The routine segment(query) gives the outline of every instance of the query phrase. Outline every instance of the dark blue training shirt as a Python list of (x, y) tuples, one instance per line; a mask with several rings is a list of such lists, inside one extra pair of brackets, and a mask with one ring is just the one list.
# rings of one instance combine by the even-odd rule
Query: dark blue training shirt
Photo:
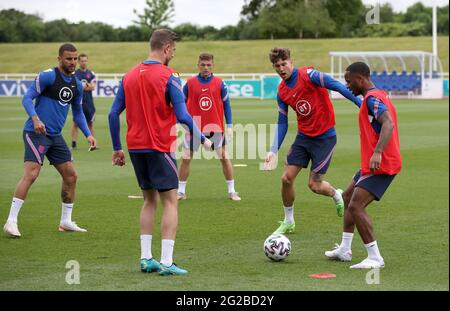
[[(24, 131), (30, 132), (34, 132), (34, 126), (31, 117), (37, 115), (44, 124), (46, 129), (47, 135), (52, 136), (56, 136), (60, 135), (66, 121), (69, 109), (69, 104), (41, 95), (47, 87), (51, 86), (55, 82), (56, 74), (54, 69), (49, 69), (39, 73), (29, 89), (27, 91), (22, 100), (22, 103), (29, 116), (24, 126)], [(91, 135), (84, 115), (82, 109), (82, 95), (83, 93), (81, 81), (76, 80), (78, 93), (72, 104), (72, 111), (74, 120), (86, 137)], [(70, 82), (73, 76), (67, 76), (61, 72), (61, 76), (65, 82)]]
[[(75, 72), (76, 77), (82, 82), (85, 82), (90, 83), (96, 79), (95, 73), (88, 69), (85, 71), (83, 71), (79, 69), (78, 68)], [(87, 91), (83, 90), (83, 104), (86, 104), (93, 105), (93, 98), (92, 91)]]

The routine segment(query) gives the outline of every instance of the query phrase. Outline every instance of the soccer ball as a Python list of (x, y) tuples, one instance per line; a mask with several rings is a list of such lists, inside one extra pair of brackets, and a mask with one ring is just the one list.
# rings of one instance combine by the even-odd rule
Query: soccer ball
[(288, 257), (291, 252), (291, 244), (289, 240), (285, 235), (281, 234), (272, 234), (265, 240), (264, 245), (264, 252), (267, 257), (274, 261), (280, 261)]

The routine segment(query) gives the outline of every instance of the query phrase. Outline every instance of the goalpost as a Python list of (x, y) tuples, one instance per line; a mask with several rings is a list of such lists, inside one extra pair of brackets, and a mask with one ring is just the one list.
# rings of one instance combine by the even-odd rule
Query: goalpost
[[(442, 98), (444, 88), (442, 63), (438, 57), (432, 53), (421, 51), (333, 51), (329, 53), (330, 57), (330, 74), (335, 78), (345, 83), (344, 78), (345, 68), (352, 63), (358, 61), (363, 61), (371, 68), (371, 79), (377, 87), (386, 91), (393, 97), (424, 98)], [(332, 96), (338, 99), (338, 95), (333, 91)]]

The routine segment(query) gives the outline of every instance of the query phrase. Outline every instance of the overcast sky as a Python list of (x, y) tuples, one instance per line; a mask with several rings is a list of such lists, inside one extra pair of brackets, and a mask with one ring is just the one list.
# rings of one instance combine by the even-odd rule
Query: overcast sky
[[(137, 9), (141, 14), (145, 5), (145, 0), (30, 0), (0, 0), (0, 9), (6, 9), (13, 8), (31, 14), (37, 14), (47, 21), (64, 18), (72, 22), (78, 22), (83, 21), (87, 22), (98, 21), (118, 27), (128, 27), (136, 17), (132, 9)], [(175, 26), (187, 22), (203, 26), (210, 25), (220, 28), (226, 25), (236, 25), (240, 18), (240, 12), (245, 0), (174, 0), (175, 6), (175, 14), (171, 26)], [(378, 2), (385, 3), (391, 3), (395, 11), (405, 11), (407, 7), (419, 1), (417, 0), (397, 0), (393, 1), (381, 0), (362, 0), (366, 4), (373, 4)], [(430, 7), (434, 2), (440, 6), (448, 4), (450, 0), (422, 0), (421, 2)]]

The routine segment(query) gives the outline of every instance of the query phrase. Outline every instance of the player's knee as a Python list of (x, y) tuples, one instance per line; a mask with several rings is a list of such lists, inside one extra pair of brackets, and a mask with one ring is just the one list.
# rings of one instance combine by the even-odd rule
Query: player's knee
[(69, 173), (64, 177), (64, 181), (68, 184), (75, 184), (77, 180), (78, 177), (76, 171), (73, 171)]
[(182, 158), (182, 163), (185, 165), (189, 165), (192, 159), (190, 156), (191, 155), (183, 155)]
[(23, 178), (26, 182), (31, 184), (35, 182), (39, 175), (39, 170), (37, 169), (35, 170), (33, 170), (26, 172)]
[(321, 182), (309, 181), (308, 186), (311, 191), (315, 193), (319, 193), (321, 188)]
[(223, 167), (224, 166), (232, 166), (231, 163), (231, 161), (229, 159), (225, 158), (221, 158), (219, 159)]
[(358, 204), (354, 202), (350, 202), (347, 208), (350, 213), (354, 216), (360, 213), (362, 209), (360, 204)]
[(350, 201), (352, 193), (347, 191), (345, 191), (342, 193), (342, 197), (346, 206), (347, 206)]
[(286, 174), (284, 174), (281, 179), (281, 180), (284, 186), (285, 185), (292, 185), (294, 181), (294, 180), (295, 179), (290, 176)]

